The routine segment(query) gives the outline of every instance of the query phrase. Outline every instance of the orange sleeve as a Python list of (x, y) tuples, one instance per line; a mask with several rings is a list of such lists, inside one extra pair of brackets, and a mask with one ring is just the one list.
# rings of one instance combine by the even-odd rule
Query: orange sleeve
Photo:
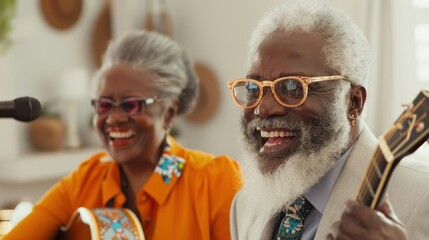
[(2, 240), (41, 239), (54, 239), (58, 232), (60, 227), (66, 224), (76, 208), (72, 202), (72, 201), (76, 200), (80, 190), (80, 186), (84, 180), (84, 177), (87, 173), (88, 169), (91, 169), (90, 165), (96, 161), (86, 161), (76, 171), (61, 180), (48, 190), (45, 194), (34, 207), (31, 213), (12, 229)]
[(209, 190), (210, 204), (209, 208), (211, 225), (211, 239), (215, 240), (218, 239), (230, 239), (230, 230), (229, 217), (232, 200), (241, 185), (241, 177), (237, 163), (224, 156), (222, 156), (214, 162), (216, 166), (212, 166), (211, 171), (212, 171), (209, 186)]
[(54, 239), (61, 225), (65, 225), (70, 215), (71, 207), (69, 199), (70, 199), (67, 195), (67, 189), (69, 189), (69, 179), (67, 178), (62, 180), (53, 186), (34, 207), (31, 213), (25, 218), (6, 235), (3, 240), (35, 239)]

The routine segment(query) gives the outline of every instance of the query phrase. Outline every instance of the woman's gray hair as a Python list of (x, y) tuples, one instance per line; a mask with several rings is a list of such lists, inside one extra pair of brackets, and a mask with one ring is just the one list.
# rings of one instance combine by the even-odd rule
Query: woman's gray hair
[(314, 32), (324, 34), (326, 41), (326, 45), (323, 49), (323, 53), (325, 54), (328, 68), (335, 71), (349, 79), (353, 85), (359, 85), (367, 87), (369, 74), (370, 55), (369, 44), (364, 34), (359, 28), (345, 12), (334, 7), (322, 0), (284, 0), (281, 5), (274, 8), (263, 17), (253, 32), (249, 44), (249, 51), (248, 64), (250, 66), (259, 61), (258, 48), (262, 41), (269, 35), (278, 30), (283, 30), (310, 33)]
[(177, 114), (183, 114), (189, 111), (195, 103), (198, 92), (199, 82), (194, 70), (193, 64), (184, 50), (175, 42), (171, 39), (158, 33), (140, 30), (129, 33), (120, 38), (116, 41), (110, 43), (106, 52), (103, 58), (103, 63), (94, 78), (93, 85), (93, 95), (99, 94), (100, 83), (104, 76), (107, 70), (116, 65), (126, 65), (148, 73), (152, 76), (150, 84), (156, 89), (157, 97), (172, 99), (178, 99), (179, 106)]

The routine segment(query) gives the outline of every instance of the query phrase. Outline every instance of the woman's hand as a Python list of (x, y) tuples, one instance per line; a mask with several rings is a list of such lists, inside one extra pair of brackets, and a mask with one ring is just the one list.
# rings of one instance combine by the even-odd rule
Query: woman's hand
[(335, 239), (340, 240), (362, 239), (375, 240), (393, 239), (402, 240), (408, 239), (406, 231), (403, 224), (399, 219), (393, 210), (392, 206), (388, 200), (384, 201), (379, 210), (373, 210), (356, 200), (349, 200), (346, 204), (347, 208), (343, 213), (340, 221), (336, 222), (332, 225), (332, 230), (326, 239), (331, 240)]

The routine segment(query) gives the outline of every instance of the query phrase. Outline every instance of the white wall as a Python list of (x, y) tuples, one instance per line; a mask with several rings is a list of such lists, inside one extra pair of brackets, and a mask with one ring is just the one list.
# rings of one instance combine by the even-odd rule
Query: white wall
[[(38, 5), (40, 1), (17, 1), (17, 12), (13, 24), (13, 34), (12, 32), (13, 45), (8, 54), (8, 62), (2, 65), (7, 67), (9, 74), (1, 73), (2, 79), (11, 82), (5, 86), (1, 82), (3, 91), (8, 92), (8, 96), (2, 95), (9, 100), (17, 97), (30, 95), (38, 99), (44, 104), (58, 97), (57, 92), (59, 78), (60, 74), (67, 70), (82, 66), (91, 70), (94, 65), (90, 53), (90, 40), (93, 23), (101, 5), (101, 1), (85, 1), (83, 13), (77, 24), (73, 28), (63, 31), (50, 28), (42, 17)], [(31, 151), (27, 138), (25, 125), (20, 124), (18, 132), (19, 137), (17, 141), (11, 141), (3, 136), (1, 141), (7, 141), (7, 145), (13, 147), (17, 144), (19, 153)], [(88, 121), (89, 113), (87, 109), (81, 116), (81, 121)], [(0, 154), (0, 160), (4, 155)], [(4, 121), (14, 121), (12, 120), (1, 120)], [(59, 102), (57, 106), (62, 106)], [(0, 57), (4, 60), (3, 56)]]
[[(178, 1), (166, 0), (174, 23), (174, 38), (189, 51), (195, 60), (208, 64), (217, 74), (221, 90), (220, 106), (216, 115), (211, 121), (203, 125), (193, 124), (182, 119), (177, 121), (181, 134), (179, 140), (185, 146), (199, 149), (217, 154), (227, 154), (235, 158), (241, 156), (238, 141), (238, 120), (240, 112), (231, 99), (226, 83), (230, 79), (242, 77), (246, 74), (245, 64), (247, 49), (247, 41), (254, 26), (265, 11), (282, 0), (182, 0)], [(0, 56), (0, 92), (2, 100), (10, 100), (16, 97), (27, 95), (33, 96), (44, 102), (55, 97), (55, 82), (59, 74), (68, 69), (84, 65), (90, 70), (94, 69), (91, 55), (90, 40), (93, 27), (104, 0), (85, 0), (83, 14), (77, 24), (71, 30), (59, 31), (49, 27), (42, 17), (38, 5), (39, 1), (18, 1), (17, 15), (14, 24), (14, 44), (7, 56)], [(9, 161), (13, 155), (19, 162), (19, 155), (31, 151), (27, 138), (25, 124), (3, 119), (0, 122), (0, 145), (5, 150), (0, 152), (0, 161)], [(115, 4), (122, 4), (114, 10), (115, 26), (114, 33), (119, 34), (133, 28), (142, 28), (146, 5), (140, 0), (115, 0)], [(34, 187), (24, 187), (21, 183), (10, 187), (0, 184), (0, 200), (21, 196), (23, 191), (36, 198), (51, 184), (45, 182), (35, 183)], [(358, 15), (353, 12), (353, 2), (336, 0), (335, 2), (354, 18)], [(88, 120), (89, 107), (82, 107), (80, 118), (82, 128)]]
[[(236, 139), (239, 111), (232, 102), (225, 83), (230, 79), (241, 77), (245, 74), (244, 66), (246, 55), (247, 38), (263, 11), (278, 1), (239, 0), (235, 1), (188, 0), (178, 1), (168, 0), (167, 3), (174, 22), (174, 38), (184, 46), (195, 59), (209, 65), (217, 75), (221, 91), (220, 106), (215, 117), (207, 123), (202, 125), (192, 124), (184, 120), (178, 120), (177, 124), (181, 132), (180, 141), (186, 146), (200, 149), (217, 154), (226, 154), (236, 157), (240, 156)], [(7, 80), (0, 82), (2, 100), (11, 100), (17, 97), (27, 95), (35, 97), (43, 103), (56, 97), (56, 82), (63, 71), (83, 65), (90, 70), (94, 70), (90, 46), (91, 35), (94, 24), (104, 0), (85, 0), (83, 13), (77, 24), (70, 29), (63, 31), (56, 30), (49, 26), (42, 17), (37, 1), (18, 1), (17, 12), (13, 27), (13, 45), (7, 56), (0, 56), (0, 77)], [(3, 118), (0, 122), (0, 132), (5, 133), (0, 136), (0, 144), (7, 150), (0, 152), (0, 161), (19, 161), (20, 156), (33, 151), (27, 139), (26, 124)], [(133, 28), (142, 28), (146, 5), (139, 0), (119, 0), (120, 4), (114, 11), (114, 33), (119, 34)], [(57, 180), (53, 178), (50, 182), (45, 180), (41, 183), (34, 182), (29, 187), (23, 183), (0, 183), (0, 204), (22, 196), (24, 191), (34, 202), (48, 186)], [(81, 108), (81, 122), (87, 122), (89, 109)]]

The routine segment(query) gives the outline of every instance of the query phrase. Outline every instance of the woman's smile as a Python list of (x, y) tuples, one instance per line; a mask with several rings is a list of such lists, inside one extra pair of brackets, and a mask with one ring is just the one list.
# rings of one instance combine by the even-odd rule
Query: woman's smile
[(134, 130), (130, 128), (126, 128), (122, 127), (118, 128), (119, 127), (110, 127), (106, 130), (106, 134), (109, 144), (109, 146), (115, 148), (121, 148), (131, 144), (134, 140), (136, 138), (136, 134)]

